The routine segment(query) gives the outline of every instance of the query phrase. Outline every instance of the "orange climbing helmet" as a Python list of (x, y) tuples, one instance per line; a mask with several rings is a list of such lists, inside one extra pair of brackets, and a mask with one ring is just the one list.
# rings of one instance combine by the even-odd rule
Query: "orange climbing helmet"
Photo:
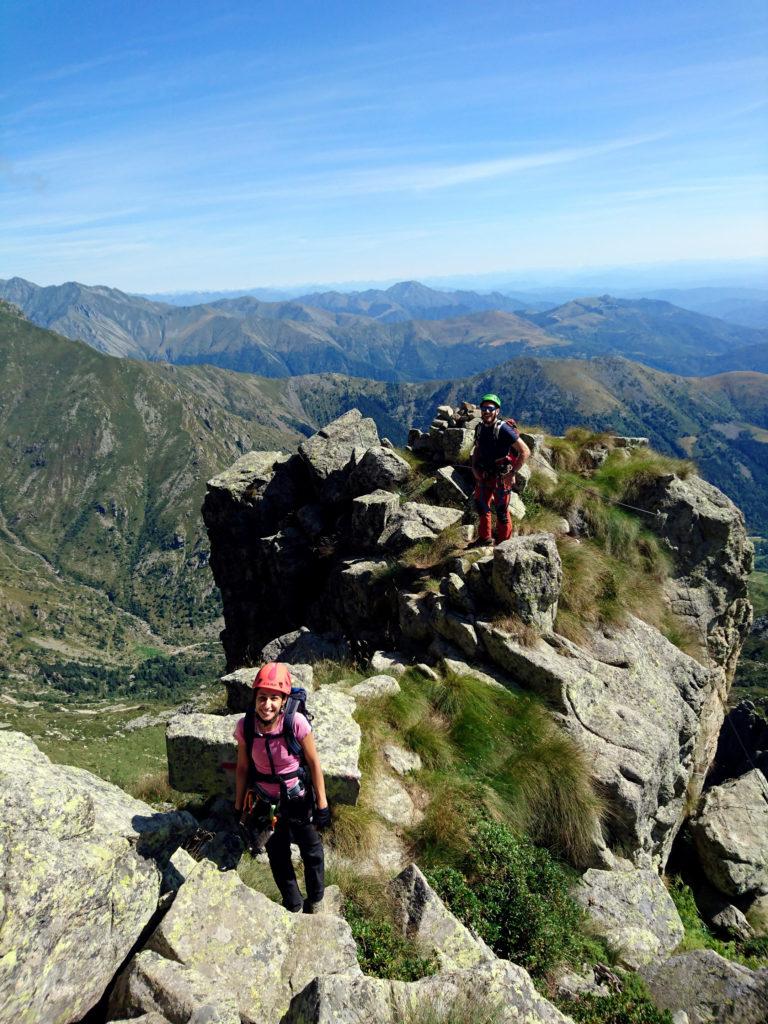
[(259, 671), (253, 681), (253, 688), (272, 691), (287, 697), (291, 695), (292, 681), (290, 673), (285, 665), (280, 663), (271, 662), (265, 664)]

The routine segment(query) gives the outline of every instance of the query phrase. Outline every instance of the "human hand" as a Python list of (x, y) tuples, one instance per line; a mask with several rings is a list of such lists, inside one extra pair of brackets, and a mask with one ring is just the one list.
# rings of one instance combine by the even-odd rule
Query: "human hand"
[(322, 808), (315, 808), (313, 816), (313, 822), (316, 828), (322, 831), (331, 825), (331, 818), (329, 806)]

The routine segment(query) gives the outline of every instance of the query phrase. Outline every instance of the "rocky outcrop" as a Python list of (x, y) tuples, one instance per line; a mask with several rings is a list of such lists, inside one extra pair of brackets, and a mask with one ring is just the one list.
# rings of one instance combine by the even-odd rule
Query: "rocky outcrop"
[[(237, 756), (237, 746), (232, 734), (241, 715), (190, 714), (178, 716), (169, 723), (166, 733), (169, 780), (173, 787), (183, 792), (197, 792), (208, 796), (227, 795), (231, 797), (234, 792), (234, 768)], [(312, 726), (324, 773), (329, 800), (340, 803), (355, 804), (359, 793), (361, 773), (358, 764), (360, 749), (360, 729), (353, 717), (354, 699), (334, 687), (325, 687), (311, 695), (307, 703), (308, 710), (313, 716)]]
[(543, 533), (512, 538), (496, 546), (493, 553), (492, 584), (501, 604), (525, 623), (534, 626), (544, 632), (550, 632), (554, 625), (562, 582), (562, 565), (554, 538), (551, 534)]
[(687, 793), (696, 767), (695, 755), (701, 724), (700, 714), (709, 683), (708, 671), (665, 639), (652, 627), (631, 617), (624, 628), (599, 631), (584, 648), (554, 634), (528, 647), (491, 622), (477, 622), (478, 633), (492, 660), (520, 685), (545, 696), (559, 721), (589, 757), (595, 779), (610, 802), (611, 814), (604, 827), (608, 845), (627, 850), (639, 867), (663, 865), (686, 814)]
[(712, 950), (696, 950), (674, 956), (658, 965), (644, 968), (642, 972), (657, 1006), (672, 1012), (683, 1010), (688, 1016), (689, 1024), (764, 1024), (768, 1017), (768, 967), (754, 971), (724, 958)]
[(398, 1024), (410, 1020), (492, 1020), (496, 1024), (520, 1024), (524, 1022), (539, 1024), (570, 1024), (570, 1019), (537, 992), (527, 972), (515, 964), (501, 960), (464, 970), (446, 971), (411, 983), (381, 980), (368, 977), (347, 978), (337, 975), (322, 975), (310, 983), (293, 1001), (283, 1024), (359, 1024), (364, 1021), (379, 1024)]
[(636, 970), (643, 965), (663, 960), (677, 947), (684, 937), (684, 927), (675, 906), (660, 877), (655, 871), (645, 870), (618, 871), (588, 870), (575, 890), (575, 897), (588, 913), (592, 930), (606, 941), (623, 966)]
[(411, 864), (392, 880), (388, 887), (395, 922), (405, 936), (416, 942), (422, 948), (428, 950), (436, 956), (442, 970), (463, 969), (496, 960), (495, 954), (482, 940), (467, 929), (448, 909), (430, 885), (416, 864)]
[(99, 998), (157, 909), (163, 871), (173, 851), (197, 826), (192, 816), (184, 812), (160, 813), (82, 769), (52, 764), (30, 739), (18, 733), (0, 733), (0, 865), (3, 873), (0, 894), (0, 1019), (4, 1022), (32, 1021), (71, 1022), (80, 1020)]
[(235, 1007), (242, 1021), (252, 1024), (280, 1023), (296, 994), (318, 975), (344, 974), (347, 982), (360, 973), (352, 933), (344, 920), (328, 915), (291, 914), (261, 894), (245, 886), (234, 872), (219, 872), (214, 865), (202, 860), (189, 875), (171, 907), (147, 943), (147, 950), (129, 964), (115, 988), (110, 1007), (113, 1018), (151, 1011), (166, 1013), (174, 1000), (182, 1000), (204, 1019), (201, 1007), (212, 1002), (222, 1015)]
[(732, 897), (754, 898), (768, 893), (768, 781), (758, 768), (739, 778), (712, 788), (704, 794), (698, 815), (691, 821), (691, 829), (700, 863), (709, 881), (721, 891)]

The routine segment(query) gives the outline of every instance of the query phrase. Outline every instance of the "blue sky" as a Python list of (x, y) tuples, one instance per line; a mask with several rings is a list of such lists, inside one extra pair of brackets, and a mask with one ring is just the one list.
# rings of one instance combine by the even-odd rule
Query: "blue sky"
[(762, 2), (649, 2), (639, 5), (587, 2), (277, 2), (73, 2), (4, 0), (0, 22), (0, 277), (22, 276), (46, 285), (72, 279), (146, 292), (320, 282), (411, 278), (692, 260), (743, 260), (768, 255), (767, 211), (768, 7)]

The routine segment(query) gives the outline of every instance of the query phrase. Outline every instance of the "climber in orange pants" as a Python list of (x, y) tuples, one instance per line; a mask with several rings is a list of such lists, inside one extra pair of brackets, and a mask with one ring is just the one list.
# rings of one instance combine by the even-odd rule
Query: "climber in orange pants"
[(530, 456), (530, 450), (521, 438), (514, 420), (500, 418), (500, 400), (496, 394), (487, 394), (482, 399), (480, 405), (482, 420), (476, 429), (475, 440), (471, 461), (475, 484), (474, 496), (476, 509), (478, 513), (478, 535), (472, 546), (485, 546), (491, 542), (491, 504), (495, 504), (496, 516), (496, 542), (500, 543), (511, 536), (512, 528), (509, 512), (509, 504), (516, 473)]

